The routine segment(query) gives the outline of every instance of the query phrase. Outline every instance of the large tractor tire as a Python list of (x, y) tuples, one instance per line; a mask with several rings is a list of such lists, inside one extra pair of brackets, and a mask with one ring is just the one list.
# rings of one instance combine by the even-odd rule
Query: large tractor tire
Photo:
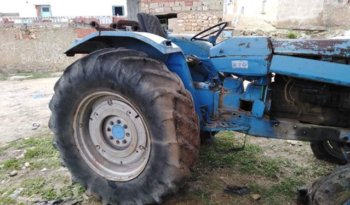
[(52, 112), (49, 125), (55, 136), (55, 143), (60, 152), (65, 164), (75, 179), (86, 188), (89, 193), (100, 198), (104, 204), (148, 204), (161, 203), (164, 197), (176, 192), (190, 174), (190, 170), (198, 155), (200, 141), (198, 120), (190, 93), (185, 89), (179, 77), (168, 70), (163, 63), (147, 57), (144, 53), (133, 50), (121, 49), (104, 49), (93, 53), (77, 61), (68, 67), (54, 87), (55, 93), (50, 103), (50, 108)]
[(308, 205), (350, 205), (350, 166), (349, 165), (341, 167), (331, 174), (327, 176), (321, 178), (314, 183), (313, 184), (310, 189), (306, 192), (304, 196), (299, 196), (299, 204)]
[[(319, 141), (311, 142), (310, 144), (312, 151), (317, 159), (323, 160), (332, 163), (339, 164), (343, 165), (348, 163), (347, 159), (350, 159), (350, 149), (349, 145), (343, 145), (339, 142), (327, 140), (323, 141)], [(343, 149), (348, 158), (345, 157), (341, 147), (343, 147)]]

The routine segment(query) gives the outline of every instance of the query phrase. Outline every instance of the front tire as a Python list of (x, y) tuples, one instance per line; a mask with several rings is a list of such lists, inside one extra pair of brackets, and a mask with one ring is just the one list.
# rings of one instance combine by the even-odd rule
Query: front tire
[(190, 173), (190, 169), (193, 165), (198, 155), (199, 143), (199, 127), (191, 96), (177, 76), (169, 71), (163, 63), (149, 58), (143, 53), (132, 50), (122, 49), (105, 49), (93, 53), (79, 60), (67, 68), (63, 75), (55, 86), (55, 93), (50, 103), (52, 114), (50, 120), (50, 127), (55, 135), (55, 141), (65, 164), (75, 178), (91, 193), (98, 196), (107, 204), (141, 204), (160, 203), (168, 195), (176, 192)]
[(350, 158), (350, 150), (349, 145), (343, 145), (339, 142), (328, 140), (324, 140), (326, 141), (315, 141), (310, 143), (311, 149), (316, 158), (321, 160), (326, 161), (331, 163), (344, 165), (348, 163), (348, 162), (342, 151), (341, 147), (343, 146), (344, 151), (348, 157), (346, 158)]

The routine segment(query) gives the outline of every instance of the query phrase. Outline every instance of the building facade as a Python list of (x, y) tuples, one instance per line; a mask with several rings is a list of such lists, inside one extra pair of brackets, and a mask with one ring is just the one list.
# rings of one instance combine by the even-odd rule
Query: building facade
[(12, 0), (10, 1), (0, 1), (0, 13), (17, 13), (19, 17), (46, 17), (69, 16), (127, 16), (127, 9), (126, 0), (108, 0), (96, 1), (74, 0)]

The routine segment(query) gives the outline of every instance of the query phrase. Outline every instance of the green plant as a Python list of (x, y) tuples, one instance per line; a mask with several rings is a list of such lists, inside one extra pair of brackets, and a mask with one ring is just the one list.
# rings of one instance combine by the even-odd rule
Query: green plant
[(298, 35), (292, 31), (291, 31), (287, 34), (287, 38), (291, 39), (295, 39), (298, 38)]

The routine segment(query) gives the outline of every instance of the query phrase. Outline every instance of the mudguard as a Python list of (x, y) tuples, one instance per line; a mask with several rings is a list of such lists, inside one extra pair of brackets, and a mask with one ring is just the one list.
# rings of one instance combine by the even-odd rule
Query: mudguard
[(99, 49), (110, 48), (116, 48), (121, 47), (145, 52), (150, 58), (156, 59), (165, 63), (169, 70), (177, 74), (181, 79), (186, 89), (191, 93), (195, 103), (195, 108), (200, 120), (201, 118), (201, 114), (198, 101), (195, 94), (195, 90), (188, 65), (187, 65), (185, 56), (180, 48), (169, 40), (154, 34), (143, 32), (114, 31), (113, 31), (101, 31), (90, 34), (81, 39), (75, 41), (70, 48), (64, 53), (68, 56), (73, 56), (76, 54), (88, 54)]
[(108, 48), (115, 47), (113, 48), (124, 47), (144, 51), (149, 54), (151, 50), (151, 52), (157, 52), (161, 54), (169, 54), (174, 53), (181, 52), (181, 49), (170, 41), (162, 37), (150, 33), (142, 32), (115, 31), (98, 31), (100, 32), (95, 32), (81, 39), (74, 41), (71, 47), (64, 53), (69, 56), (73, 56), (76, 54), (87, 54), (99, 49)]

